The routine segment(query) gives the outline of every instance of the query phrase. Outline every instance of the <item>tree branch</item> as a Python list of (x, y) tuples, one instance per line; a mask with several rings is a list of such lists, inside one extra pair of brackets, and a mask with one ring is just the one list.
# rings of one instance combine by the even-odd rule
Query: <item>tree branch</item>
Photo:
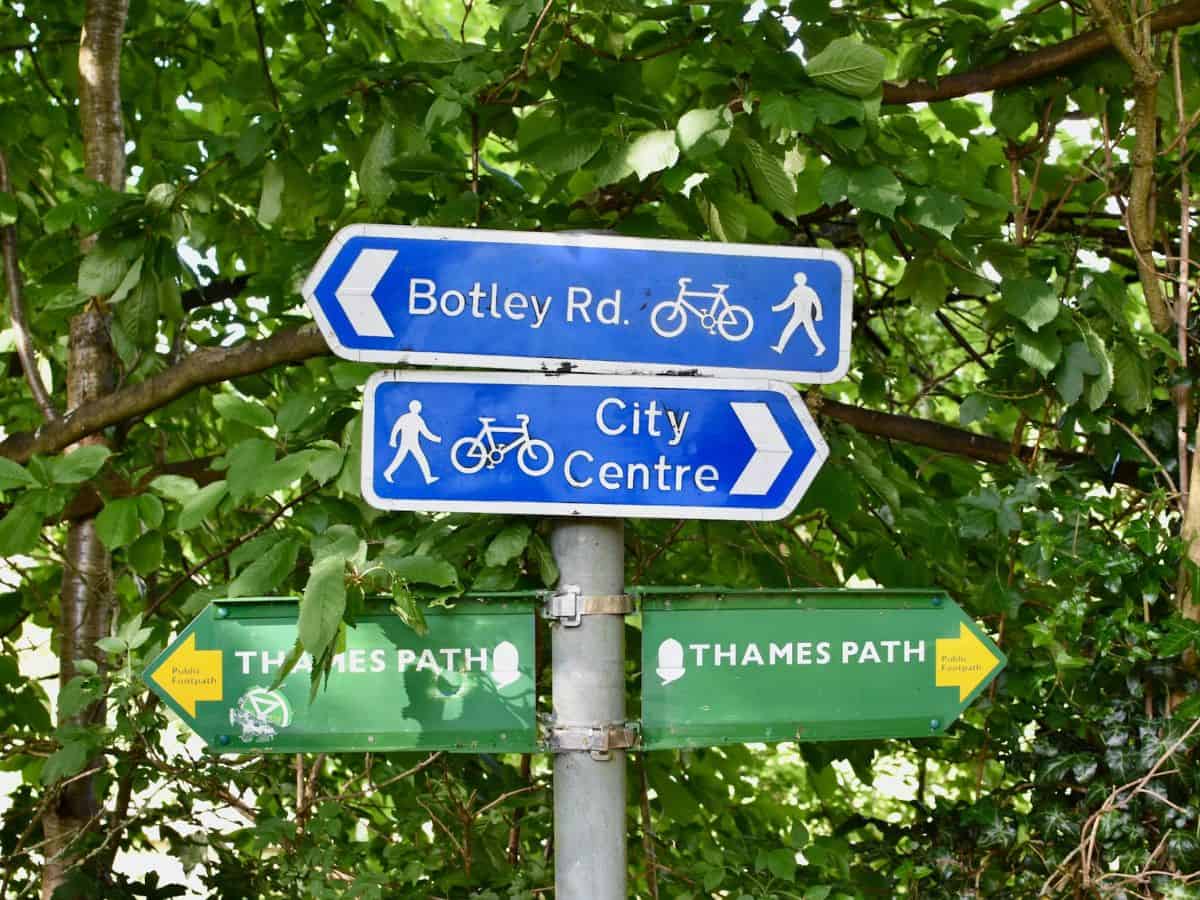
[[(1112, 48), (1112, 37), (1104, 28), (1089, 31), (1061, 43), (1034, 51), (1015, 55), (989, 66), (967, 72), (951, 74), (933, 84), (926, 82), (911, 82), (906, 84), (884, 83), (882, 103), (894, 105), (947, 100), (979, 92), (987, 92), (1032, 82), (1078, 64)], [(1200, 21), (1200, 0), (1183, 0), (1161, 9), (1150, 18), (1149, 28), (1152, 33), (1173, 30)]]
[(245, 289), (250, 279), (250, 275), (241, 275), (231, 279), (214, 281), (202, 286), (183, 292), (181, 298), (183, 309), (188, 311), (222, 302), (239, 296)]
[[(1017, 445), (1016, 449), (1008, 442), (928, 420), (866, 409), (810, 394), (807, 401), (818, 415), (848, 424), (863, 434), (897, 440), (949, 454), (995, 464), (1006, 464), (1015, 457), (1026, 461), (1035, 455), (1035, 447)], [(1133, 461), (1123, 461), (1108, 475), (1109, 480), (1133, 486), (1140, 486), (1142, 482), (1138, 475), (1139, 466)], [(1058, 450), (1042, 451), (1061, 465), (1079, 464), (1094, 468), (1100, 465), (1092, 455)]]
[(311, 357), (328, 353), (327, 345), (314, 324), (280, 331), (265, 340), (245, 342), (230, 348), (215, 347), (198, 350), (168, 369), (142, 382), (127, 386), (111, 394), (81, 405), (58, 421), (47, 425), (35, 432), (18, 432), (0, 443), (0, 456), (25, 463), (35, 453), (52, 454), (89, 435), (133, 417), (146, 414), (161, 407), (194, 388), (262, 371), (280, 364), (298, 362)]
[[(32, 343), (27, 322), (17, 250), (17, 233), (15, 224), (0, 228), (0, 245), (3, 255), (3, 264), (10, 305), (10, 314), (19, 360), (34, 399), (47, 421), (54, 421), (59, 418), (59, 414), (38, 371), (35, 350)], [(12, 194), (7, 155), (0, 149), (0, 194)]]

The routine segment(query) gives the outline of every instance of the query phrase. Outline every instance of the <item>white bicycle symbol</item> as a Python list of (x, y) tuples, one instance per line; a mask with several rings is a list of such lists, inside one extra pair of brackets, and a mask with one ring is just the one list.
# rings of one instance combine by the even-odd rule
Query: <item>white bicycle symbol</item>
[[(730, 303), (725, 296), (728, 284), (713, 283), (713, 292), (687, 290), (692, 278), (683, 277), (678, 279), (679, 291), (677, 298), (662, 301), (655, 306), (651, 315), (651, 324), (654, 331), (664, 338), (672, 338), (679, 335), (687, 325), (689, 312), (699, 317), (701, 326), (710, 334), (720, 333), (723, 338), (734, 343), (748, 337), (753, 328), (753, 317), (748, 308)], [(689, 302), (687, 298), (707, 298), (713, 300), (708, 309), (702, 309)]]
[[(517, 464), (525, 474), (535, 477), (543, 475), (553, 466), (554, 453), (550, 445), (545, 441), (531, 437), (528, 428), (530, 416), (526, 414), (517, 414), (518, 426), (494, 426), (495, 417), (478, 417), (482, 427), (478, 435), (461, 438), (452, 445), (451, 454), (453, 465), (464, 474), (473, 474), (481, 470), (485, 465), (490, 469), (495, 467), (515, 449), (517, 452)], [(496, 440), (496, 435), (514, 435), (511, 439), (501, 443)]]

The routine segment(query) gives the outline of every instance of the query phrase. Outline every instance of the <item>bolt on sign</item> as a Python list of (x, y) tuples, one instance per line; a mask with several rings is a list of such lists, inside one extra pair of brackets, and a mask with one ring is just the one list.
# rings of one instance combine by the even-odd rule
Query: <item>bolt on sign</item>
[(452, 608), (426, 607), (427, 634), (418, 635), (382, 604), (346, 629), (346, 648), (335, 656), (329, 681), (309, 702), (312, 661), (305, 653), (280, 684), (274, 685), (297, 638), (298, 603), (293, 599), (263, 598), (220, 601), (207, 607), (147, 669), (143, 677), (149, 687), (217, 752), (378, 751), (436, 749), (458, 752), (533, 752), (536, 741), (533, 605), (529, 601), (458, 599)]
[(747, 742), (839, 740), (925, 737), (944, 733), (1005, 666), (1006, 658), (987, 635), (946, 594), (935, 591), (770, 591), (742, 595), (720, 594), (704, 589), (656, 590), (643, 592), (642, 741), (644, 749), (695, 747)]

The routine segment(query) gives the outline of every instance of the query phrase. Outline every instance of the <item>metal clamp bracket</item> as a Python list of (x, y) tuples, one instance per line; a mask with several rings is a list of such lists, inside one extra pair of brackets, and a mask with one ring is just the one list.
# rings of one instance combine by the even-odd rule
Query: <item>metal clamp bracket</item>
[(552, 725), (549, 730), (547, 746), (552, 752), (573, 751), (585, 751), (590, 753), (594, 759), (601, 760), (611, 759), (611, 750), (630, 749), (637, 745), (639, 736), (638, 722), (621, 722), (594, 726), (572, 725)]
[(576, 627), (580, 625), (583, 615), (603, 614), (612, 615), (625, 615), (633, 612), (633, 601), (631, 596), (626, 594), (596, 595), (584, 595), (578, 585), (564, 585), (559, 590), (545, 594), (542, 613), (545, 618), (558, 620), (564, 627)]

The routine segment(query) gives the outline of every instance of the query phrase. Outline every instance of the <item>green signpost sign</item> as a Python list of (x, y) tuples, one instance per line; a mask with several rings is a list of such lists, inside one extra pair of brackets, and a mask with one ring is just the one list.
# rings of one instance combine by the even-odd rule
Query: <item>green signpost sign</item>
[(235, 752), (374, 751), (436, 749), (463, 752), (532, 752), (536, 744), (533, 604), (528, 601), (483, 602), (477, 599), (459, 599), (452, 608), (431, 607), (424, 610), (429, 632), (421, 637), (385, 608), (359, 618), (356, 626), (346, 630), (346, 649), (335, 658), (328, 684), (309, 702), (311, 662), (305, 655), (277, 688), (272, 684), (296, 640), (298, 603), (285, 599), (243, 599), (217, 602), (207, 607), (145, 671), (146, 683), (216, 751)]
[(683, 590), (646, 592), (643, 597), (642, 739), (645, 749), (710, 746), (730, 743), (920, 737), (942, 734), (1006, 664), (1005, 657), (985, 633), (944, 594), (927, 591), (852, 591), (766, 592), (734, 596)]

